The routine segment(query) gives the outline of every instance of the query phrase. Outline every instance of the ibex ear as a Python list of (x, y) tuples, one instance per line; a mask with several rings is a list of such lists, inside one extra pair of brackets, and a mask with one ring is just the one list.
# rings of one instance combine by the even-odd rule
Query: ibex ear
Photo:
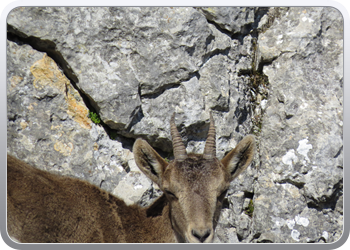
[(146, 141), (142, 139), (137, 139), (133, 147), (133, 151), (135, 160), (137, 165), (142, 172), (149, 178), (160, 186), (162, 176), (168, 164)]
[(254, 136), (250, 135), (249, 135), (242, 139), (244, 140), (239, 142), (237, 146), (222, 159), (221, 161), (224, 166), (231, 175), (231, 181), (234, 179), (242, 172), (248, 167), (252, 160), (255, 152), (255, 141)]

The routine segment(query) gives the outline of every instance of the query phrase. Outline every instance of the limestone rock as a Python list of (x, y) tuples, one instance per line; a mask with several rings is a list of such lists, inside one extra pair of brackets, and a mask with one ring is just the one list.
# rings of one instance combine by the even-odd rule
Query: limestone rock
[[(72, 86), (53, 60), (44, 53), (35, 50), (27, 45), (21, 45), (8, 41), (7, 45), (8, 65), (7, 72), (8, 77), (7, 86), (7, 103), (8, 121), (7, 126), (8, 152), (37, 167), (58, 174), (71, 176), (86, 180), (92, 183), (118, 195), (120, 193), (116, 190), (116, 185), (122, 181), (130, 182), (135, 178), (130, 174), (139, 175), (139, 184), (137, 189), (145, 191), (149, 188), (150, 184), (137, 168), (136, 166), (132, 168), (132, 173), (128, 174), (126, 169), (130, 169), (129, 165), (135, 165), (132, 152), (128, 149), (123, 147), (121, 142), (111, 140), (102, 127), (91, 122), (88, 116), (88, 110), (79, 94)], [(142, 197), (142, 192), (137, 196), (136, 200)]]
[[(343, 147), (342, 137), (343, 123), (343, 108), (342, 91), (343, 73), (342, 20), (341, 15), (337, 10), (330, 8), (290, 8), (286, 14), (276, 19), (273, 25), (263, 34), (259, 36), (258, 45), (262, 61), (271, 60), (272, 64), (264, 67), (264, 73), (268, 76), (271, 87), (262, 125), (260, 143), (261, 167), (254, 197), (255, 211), (255, 233), (264, 233), (268, 229), (274, 236), (274, 241), (285, 242), (318, 242), (324, 231), (332, 231), (332, 235), (327, 240), (336, 241), (341, 234), (341, 228), (342, 212), (335, 211), (336, 204), (342, 195), (343, 167), (342, 163)], [(296, 217), (304, 219), (298, 224)]]
[(255, 12), (253, 7), (202, 7), (198, 8), (207, 18), (209, 20), (216, 23), (218, 25), (223, 29), (227, 30), (233, 33), (233, 34), (238, 33), (247, 33), (250, 29), (246, 26), (252, 25), (254, 22)]
[[(223, 39), (220, 32), (214, 33), (204, 17), (192, 8), (62, 8), (32, 8), (17, 8), (9, 14), (8, 23), (15, 34), (23, 38), (39, 39), (45, 48), (54, 47), (52, 52), (56, 57), (60, 57), (66, 74), (75, 82), (77, 86), (88, 98), (104, 122), (113, 129), (122, 130), (128, 130), (144, 114), (141, 100), (141, 96), (157, 95), (166, 89), (192, 78), (212, 53), (229, 48), (230, 44), (228, 40)], [(55, 20), (51, 23), (47, 24), (47, 20)]]

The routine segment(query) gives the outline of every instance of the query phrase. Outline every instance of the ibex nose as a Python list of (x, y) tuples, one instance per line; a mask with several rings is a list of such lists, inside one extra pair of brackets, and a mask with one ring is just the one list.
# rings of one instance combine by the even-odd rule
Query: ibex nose
[(192, 229), (191, 234), (192, 232), (192, 235), (196, 238), (202, 243), (211, 235), (211, 229), (199, 230)]

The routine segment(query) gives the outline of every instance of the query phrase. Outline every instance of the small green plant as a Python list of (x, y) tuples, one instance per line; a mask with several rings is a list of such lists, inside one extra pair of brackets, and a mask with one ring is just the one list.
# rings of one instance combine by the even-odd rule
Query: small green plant
[(92, 121), (92, 122), (96, 124), (100, 124), (101, 122), (100, 116), (96, 113), (92, 112), (94, 111), (89, 111), (89, 116), (88, 116)]
[(246, 207), (245, 213), (250, 217), (254, 216), (253, 215), (254, 207), (253, 200), (250, 200), (250, 201), (247, 208)]

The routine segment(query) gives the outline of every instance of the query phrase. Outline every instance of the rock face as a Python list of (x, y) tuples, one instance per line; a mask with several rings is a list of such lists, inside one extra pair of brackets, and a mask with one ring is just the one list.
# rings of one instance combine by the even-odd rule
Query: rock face
[[(343, 142), (342, 138), (343, 122), (343, 53), (342, 20), (337, 10), (328, 8), (295, 8), (289, 10), (264, 33), (259, 36), (259, 61), (272, 61), (270, 65), (264, 67), (263, 71), (268, 76), (270, 83), (269, 97), (263, 120), (260, 141), (260, 176), (255, 187), (255, 223), (253, 231), (261, 237), (257, 239), (284, 242), (333, 242), (342, 235), (342, 222)], [(267, 229), (271, 235), (264, 235)], [(275, 196), (273, 201), (265, 202)]]
[[(128, 204), (137, 203), (147, 205), (162, 192), (137, 169), (131, 150), (135, 138), (144, 137), (163, 157), (172, 158), (169, 122), (171, 114), (176, 111), (176, 122), (189, 152), (202, 153), (209, 123), (209, 109), (213, 114), (217, 129), (217, 157), (221, 158), (228, 152), (248, 133), (255, 133), (258, 144), (258, 150), (254, 161), (248, 169), (231, 184), (217, 229), (216, 242), (335, 242), (341, 237), (343, 225), (343, 136), (343, 20), (340, 12), (332, 8), (167, 8), (163, 7), (121, 8), (40, 8), (18, 7), (8, 15), (7, 68), (8, 152), (42, 169), (87, 180), (124, 199)], [(97, 114), (102, 121), (96, 125), (97, 119), (89, 118)]]

